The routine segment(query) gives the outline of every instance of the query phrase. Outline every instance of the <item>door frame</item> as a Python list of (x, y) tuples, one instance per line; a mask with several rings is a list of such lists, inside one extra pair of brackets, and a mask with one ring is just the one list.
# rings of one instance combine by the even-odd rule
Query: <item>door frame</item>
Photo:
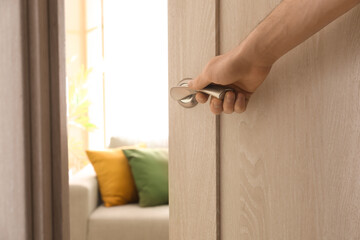
[(23, 22), (26, 39), (25, 55), (27, 56), (27, 65), (26, 74), (28, 101), (28, 142), (29, 156), (28, 173), (30, 177), (31, 190), (28, 199), (31, 203), (31, 218), (30, 226), (32, 239), (43, 239), (66, 240), (70, 238), (69, 231), (69, 196), (68, 175), (66, 99), (65, 44), (65, 35), (64, 0), (27, 0), (23, 7)]
[(54, 230), (53, 239), (65, 240), (70, 238), (69, 231), (69, 191), (68, 168), (67, 128), (66, 84), (66, 68), (65, 45), (65, 6), (64, 0), (51, 0), (49, 3), (49, 26), (50, 52), (49, 56), (50, 60), (50, 77), (51, 83), (50, 87), (51, 93), (51, 101), (52, 105), (51, 109), (52, 153), (52, 159), (53, 163), (52, 167), (53, 177), (53, 200), (54, 226), (57, 226)]

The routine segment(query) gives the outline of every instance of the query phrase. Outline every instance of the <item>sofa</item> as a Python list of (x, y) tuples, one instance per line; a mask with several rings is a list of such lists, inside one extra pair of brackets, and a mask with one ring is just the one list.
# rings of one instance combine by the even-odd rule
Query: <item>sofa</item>
[(169, 205), (164, 205), (160, 206), (143, 208), (136, 204), (129, 204), (120, 206), (108, 207), (104, 207), (102, 204), (95, 172), (90, 163), (82, 170), (70, 179), (69, 185), (70, 203), (70, 239), (73, 240), (169, 240)]

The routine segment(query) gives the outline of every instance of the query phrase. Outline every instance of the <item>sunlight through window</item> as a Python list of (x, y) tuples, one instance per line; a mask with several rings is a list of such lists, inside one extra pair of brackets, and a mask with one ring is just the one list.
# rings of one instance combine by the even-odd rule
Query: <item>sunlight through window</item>
[(76, 1), (66, 0), (66, 38), (68, 113), (69, 162), (70, 176), (89, 163), (84, 151), (88, 149), (103, 149), (107, 147), (111, 137), (122, 138), (134, 142), (139, 142), (167, 147), (168, 134), (168, 96), (167, 7), (167, 1), (147, 1), (143, 0), (131, 1), (91, 0), (83, 1)]

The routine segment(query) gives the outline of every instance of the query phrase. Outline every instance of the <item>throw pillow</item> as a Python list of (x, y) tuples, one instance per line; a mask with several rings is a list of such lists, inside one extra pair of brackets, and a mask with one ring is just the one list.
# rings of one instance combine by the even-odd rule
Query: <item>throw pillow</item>
[(100, 191), (103, 202), (106, 207), (121, 205), (138, 201), (138, 197), (137, 192), (134, 181), (127, 158), (125, 156), (122, 150), (125, 148), (136, 148), (135, 147), (126, 147), (101, 151), (86, 151), (87, 156), (92, 164), (96, 173)]
[(142, 207), (154, 206), (168, 203), (168, 153), (167, 149), (147, 149), (124, 149), (123, 151), (129, 161), (134, 178), (139, 197), (139, 205)]

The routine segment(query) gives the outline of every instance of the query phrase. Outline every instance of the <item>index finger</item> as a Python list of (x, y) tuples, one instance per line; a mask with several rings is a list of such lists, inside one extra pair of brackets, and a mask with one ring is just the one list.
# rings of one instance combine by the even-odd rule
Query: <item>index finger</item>
[(190, 88), (195, 90), (199, 90), (204, 88), (210, 84), (212, 82), (210, 82), (205, 78), (200, 75), (198, 76), (194, 79), (188, 82), (189, 89)]

